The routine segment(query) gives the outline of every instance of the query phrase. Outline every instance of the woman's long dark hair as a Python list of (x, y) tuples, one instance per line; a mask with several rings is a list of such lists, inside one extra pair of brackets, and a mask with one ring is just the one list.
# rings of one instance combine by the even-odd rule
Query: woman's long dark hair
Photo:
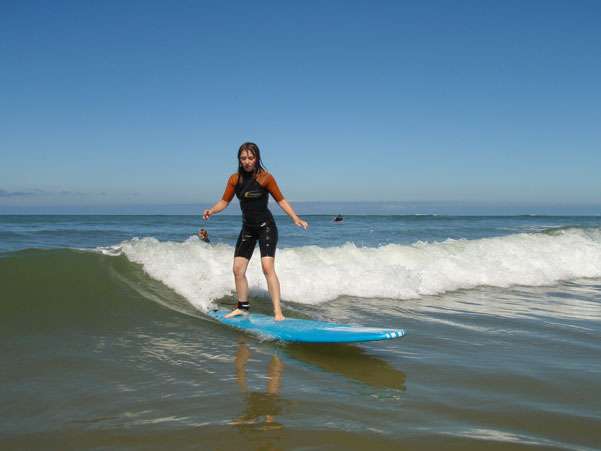
[(241, 182), (243, 178), (247, 173), (244, 169), (240, 161), (240, 156), (243, 151), (247, 151), (253, 154), (256, 161), (254, 169), (252, 173), (252, 178), (256, 178), (258, 174), (262, 171), (266, 171), (261, 160), (260, 151), (258, 147), (255, 143), (250, 142), (246, 142), (241, 145), (239, 149), (237, 157), (238, 159), (238, 167), (239, 181)]

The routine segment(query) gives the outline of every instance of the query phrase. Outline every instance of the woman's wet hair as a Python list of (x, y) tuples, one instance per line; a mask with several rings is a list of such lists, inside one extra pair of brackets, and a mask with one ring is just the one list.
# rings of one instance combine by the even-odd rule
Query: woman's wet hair
[[(249, 142), (244, 142), (240, 147), (237, 155), (238, 161), (238, 175), (242, 176), (246, 173), (241, 162), (240, 161), (240, 157), (243, 151), (251, 152), (254, 156), (256, 161), (253, 173), (253, 177), (255, 177), (262, 171), (266, 171), (261, 160), (260, 152), (259, 148), (255, 143)], [(240, 176), (240, 180), (243, 178)]]

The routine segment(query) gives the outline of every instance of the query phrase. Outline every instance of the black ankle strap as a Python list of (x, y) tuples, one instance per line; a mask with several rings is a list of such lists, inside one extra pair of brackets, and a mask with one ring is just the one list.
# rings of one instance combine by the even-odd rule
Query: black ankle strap
[(248, 311), (250, 307), (249, 301), (243, 302), (238, 301), (236, 305), (236, 308), (244, 311)]

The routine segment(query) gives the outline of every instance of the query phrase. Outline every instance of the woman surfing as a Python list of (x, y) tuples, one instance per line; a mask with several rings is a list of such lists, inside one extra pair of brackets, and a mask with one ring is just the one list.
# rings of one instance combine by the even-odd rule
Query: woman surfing
[(267, 207), (270, 194), (284, 212), (288, 214), (297, 226), (307, 228), (309, 223), (300, 219), (281, 193), (273, 176), (267, 172), (263, 166), (258, 145), (248, 142), (241, 145), (238, 151), (238, 172), (230, 175), (223, 197), (210, 209), (204, 211), (203, 219), (208, 220), (210, 216), (224, 210), (235, 196), (239, 199), (242, 212), (242, 228), (235, 246), (233, 270), (238, 301), (234, 310), (225, 317), (249, 314), (248, 292), (249, 292), (246, 270), (258, 240), (260, 248), (262, 269), (266, 279), (269, 293), (273, 304), (275, 321), (285, 320), (281, 310), (280, 299), (280, 285), (275, 269), (275, 255), (278, 238), (278, 230), (273, 216)]

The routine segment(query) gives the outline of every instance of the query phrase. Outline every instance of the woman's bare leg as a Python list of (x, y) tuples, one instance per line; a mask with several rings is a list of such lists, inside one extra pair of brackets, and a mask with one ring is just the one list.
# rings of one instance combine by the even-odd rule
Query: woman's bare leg
[(262, 267), (267, 283), (269, 293), (273, 304), (275, 320), (279, 321), (286, 320), (281, 311), (280, 298), (280, 287), (279, 280), (275, 271), (275, 259), (272, 257), (262, 257), (261, 259)]
[[(243, 257), (234, 257), (233, 270), (235, 279), (235, 283), (238, 300), (239, 303), (248, 302), (248, 291), (249, 293), (248, 282), (246, 276), (246, 272), (249, 262), (249, 260)], [(224, 317), (228, 318), (240, 315), (248, 315), (248, 312), (237, 308)]]

